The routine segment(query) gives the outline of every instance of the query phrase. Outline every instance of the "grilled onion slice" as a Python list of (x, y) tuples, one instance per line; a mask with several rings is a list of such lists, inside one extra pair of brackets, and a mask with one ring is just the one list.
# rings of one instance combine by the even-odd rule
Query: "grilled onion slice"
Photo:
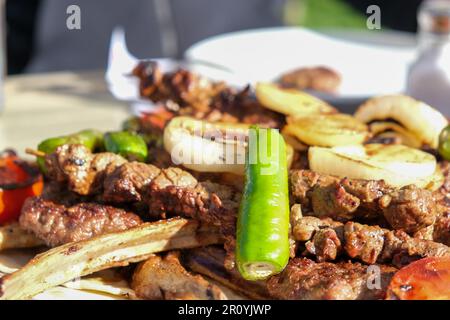
[(386, 135), (389, 133), (391, 137), (399, 138), (401, 142), (400, 143), (413, 148), (421, 148), (422, 144), (421, 140), (412, 133), (397, 123), (385, 121), (377, 121), (370, 124), (369, 127), (370, 132), (375, 136), (381, 136)]
[(312, 146), (318, 146), (329, 147), (347, 145), (354, 145), (361, 144), (370, 136), (366, 125), (360, 122), (350, 115), (342, 114), (332, 114), (330, 115), (290, 116), (287, 120), (288, 124), (284, 128), (283, 132), (289, 135), (293, 135), (302, 142)]
[(311, 95), (296, 89), (291, 89), (281, 88), (275, 84), (271, 83), (257, 83), (255, 87), (255, 93), (258, 100), (261, 104), (267, 108), (285, 115), (297, 115), (299, 114), (304, 115), (328, 113), (335, 113), (337, 110), (325, 102)]
[(309, 148), (309, 163), (311, 170), (319, 173), (351, 178), (356, 179), (379, 180), (385, 180), (388, 184), (396, 187), (400, 187), (411, 184), (415, 184), (421, 187), (427, 186), (432, 178), (436, 170), (436, 159), (431, 155), (422, 151), (401, 145), (392, 145), (371, 144), (364, 146), (350, 146), (329, 148), (313, 147)]
[[(189, 169), (200, 172), (225, 172), (240, 175), (244, 175), (245, 160), (248, 132), (250, 125), (246, 124), (218, 123), (208, 122), (186, 117), (176, 117), (167, 125), (164, 131), (164, 147), (171, 155), (172, 160), (175, 164), (179, 164)], [(288, 165), (292, 163), (294, 150), (291, 146), (286, 146)]]
[(391, 95), (373, 98), (367, 101), (359, 107), (355, 114), (356, 118), (363, 122), (368, 123), (380, 120), (394, 120), (414, 135), (423, 145), (427, 145), (433, 148), (437, 148), (439, 134), (448, 123), (446, 119), (441, 113), (425, 103), (403, 95)]

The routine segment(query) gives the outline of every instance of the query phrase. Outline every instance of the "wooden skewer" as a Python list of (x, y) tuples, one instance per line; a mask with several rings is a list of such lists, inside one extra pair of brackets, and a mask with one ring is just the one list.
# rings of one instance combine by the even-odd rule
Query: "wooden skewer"
[(37, 157), (44, 157), (47, 155), (44, 152), (36, 150), (30, 148), (26, 148), (25, 151), (28, 154), (33, 155)]

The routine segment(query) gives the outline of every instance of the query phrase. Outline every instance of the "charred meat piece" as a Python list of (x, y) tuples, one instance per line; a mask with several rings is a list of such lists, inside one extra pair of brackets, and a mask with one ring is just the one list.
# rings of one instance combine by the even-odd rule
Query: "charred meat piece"
[(136, 162), (127, 162), (117, 167), (108, 175), (106, 177), (104, 181), (104, 190), (103, 197), (104, 201), (115, 203), (138, 202), (143, 201), (142, 193), (143, 195), (146, 188), (155, 177), (159, 175), (160, 169), (152, 165)]
[(296, 88), (300, 90), (310, 89), (316, 91), (332, 93), (336, 92), (341, 82), (341, 76), (335, 71), (327, 67), (321, 66), (316, 67), (307, 67), (298, 69), (285, 74), (281, 77), (280, 81), (281, 85), (287, 87)]
[(369, 267), (356, 263), (347, 262), (333, 263), (325, 262), (317, 263), (306, 258), (297, 258), (291, 260), (282, 273), (269, 279), (268, 282), (268, 288), (271, 295), (277, 299), (294, 300), (366, 300), (383, 299), (386, 293), (386, 289), (389, 284), (390, 280), (396, 271), (396, 268), (380, 265), (379, 267), (381, 279), (377, 280), (378, 272), (370, 272)]
[(435, 198), (430, 191), (412, 186), (407, 186), (400, 189), (391, 188), (382, 181), (359, 180), (353, 179), (341, 179), (332, 176), (322, 175), (305, 170), (292, 170), (290, 174), (290, 180), (291, 194), (293, 201), (302, 204), (303, 208), (318, 217), (329, 217), (339, 221), (347, 221), (355, 219), (363, 220), (386, 219), (393, 229), (401, 229), (411, 234), (434, 223), (439, 212)]
[(226, 299), (225, 295), (219, 287), (208, 282), (201, 275), (194, 275), (190, 273), (180, 264), (178, 252), (170, 252), (164, 258), (154, 255), (147, 260), (139, 264), (133, 275), (131, 286), (138, 298), (152, 300), (222, 300)]
[(79, 203), (72, 206), (68, 206), (40, 197), (33, 197), (27, 199), (23, 206), (20, 218), (20, 226), (26, 230), (33, 232), (36, 236), (44, 241), (47, 245), (52, 247), (71, 242), (83, 240), (102, 234), (125, 230), (136, 226), (141, 223), (141, 219), (136, 215), (121, 209), (94, 203)]
[(170, 213), (190, 217), (211, 224), (219, 226), (227, 235), (231, 234), (234, 236), (235, 221), (240, 199), (240, 194), (230, 187), (210, 182), (199, 182), (189, 173), (178, 168), (163, 169), (159, 177), (153, 180), (150, 186), (149, 191), (148, 204), (152, 213)]
[(316, 256), (318, 262), (328, 261), (331, 260), (335, 260), (342, 250), (342, 241), (341, 243), (342, 235), (337, 234), (336, 230), (329, 228), (319, 229), (314, 235), (311, 241), (308, 241), (305, 245), (307, 251), (311, 254)]
[(375, 263), (383, 250), (385, 231), (377, 226), (369, 226), (358, 224), (359, 223), (347, 222), (344, 227), (344, 233), (345, 249), (349, 257), (354, 258), (358, 257), (362, 261), (371, 264)]
[(252, 299), (266, 299), (271, 298), (267, 289), (266, 281), (246, 281), (235, 268), (230, 269), (225, 266), (227, 255), (226, 251), (221, 248), (213, 246), (208, 246), (208, 247), (192, 249), (184, 253), (184, 259), (187, 267), (197, 273), (202, 274), (218, 282), (223, 285)]
[(450, 246), (450, 212), (449, 212), (437, 218), (437, 220), (434, 226), (433, 231), (432, 237), (434, 241), (445, 244), (445, 245)]
[(431, 192), (411, 185), (392, 192), (392, 193), (385, 195), (380, 199), (379, 204), (388, 223), (395, 229), (402, 229), (408, 233), (413, 233), (423, 228), (434, 224), (437, 213), (435, 201)]
[(103, 153), (93, 154), (89, 149), (82, 145), (76, 144), (67, 144), (57, 148), (55, 152), (46, 156), (46, 166), (48, 169), (48, 175), (51, 179), (60, 183), (66, 183), (70, 190), (81, 195), (89, 195), (97, 193), (101, 191), (103, 186), (103, 182), (107, 172), (113, 170), (120, 165), (126, 163), (126, 159), (118, 155), (111, 153)]

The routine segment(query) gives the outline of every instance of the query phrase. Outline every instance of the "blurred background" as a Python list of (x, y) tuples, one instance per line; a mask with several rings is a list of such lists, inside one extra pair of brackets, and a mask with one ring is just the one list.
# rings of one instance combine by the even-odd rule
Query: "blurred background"
[[(410, 43), (413, 38), (406, 35), (400, 36), (392, 31), (399, 31), (413, 33), (417, 30), (416, 12), (422, 0), (244, 0), (126, 0), (6, 0), (7, 39), (7, 73), (14, 74), (69, 70), (105, 69), (107, 62), (109, 41), (114, 27), (120, 25), (124, 27), (129, 48), (132, 53), (140, 58), (153, 57), (165, 57), (180, 58), (187, 48), (198, 41), (214, 35), (240, 30), (286, 25), (303, 26), (362, 41), (389, 41), (400, 43)], [(371, 32), (368, 38), (366, 24), (367, 16), (366, 11), (368, 6), (375, 4), (380, 6), (382, 14), (382, 30), (378, 32)], [(66, 27), (67, 7), (74, 4), (81, 8), (81, 30), (70, 30)], [(378, 34), (389, 32), (389, 36)]]

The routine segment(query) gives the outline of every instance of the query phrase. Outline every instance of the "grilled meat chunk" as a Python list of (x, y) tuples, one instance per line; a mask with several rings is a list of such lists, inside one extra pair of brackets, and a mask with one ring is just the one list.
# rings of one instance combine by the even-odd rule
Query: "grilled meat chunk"
[(306, 258), (297, 258), (291, 260), (283, 272), (278, 275), (273, 277), (268, 280), (268, 290), (272, 296), (279, 299), (292, 300), (363, 300), (384, 299), (387, 287), (396, 270), (395, 268), (381, 265), (379, 266), (381, 279), (376, 283), (378, 274), (370, 272), (369, 267), (356, 263), (344, 262), (336, 263), (323, 262), (318, 263)]
[(199, 182), (189, 173), (178, 168), (170, 168), (162, 170), (161, 175), (152, 181), (149, 190), (148, 204), (152, 213), (164, 214), (165, 212), (190, 217), (211, 224), (219, 226), (225, 235), (235, 235), (235, 224), (237, 211), (240, 199), (240, 194), (230, 187), (210, 182)]
[(81, 195), (88, 195), (95, 194), (101, 191), (103, 186), (103, 182), (107, 173), (112, 171), (118, 166), (127, 162), (123, 157), (112, 153), (106, 153), (93, 154), (85, 146), (77, 144), (67, 144), (57, 148), (55, 152), (46, 156), (46, 166), (48, 170), (48, 175), (51, 179), (60, 183), (66, 183), (70, 190)]
[(375, 263), (383, 250), (385, 230), (382, 229), (376, 226), (369, 226), (358, 224), (359, 223), (347, 222), (344, 227), (344, 233), (345, 249), (350, 258), (354, 258), (358, 257), (361, 261), (371, 264)]
[(290, 174), (291, 194), (293, 201), (302, 204), (305, 210), (318, 217), (328, 217), (344, 222), (353, 219), (386, 219), (393, 229), (401, 229), (412, 234), (423, 228), (433, 224), (439, 212), (434, 196), (430, 191), (411, 186), (407, 186), (400, 189), (391, 188), (381, 181), (342, 179), (332, 176), (322, 175), (305, 170), (292, 170)]
[(395, 229), (402, 229), (408, 233), (413, 233), (423, 228), (434, 224), (437, 213), (435, 201), (431, 192), (417, 187), (413, 185), (410, 185), (383, 196), (379, 202), (381, 208), (388, 223)]
[(335, 260), (342, 250), (342, 241), (341, 243), (342, 235), (337, 234), (336, 230), (329, 228), (319, 229), (314, 235), (311, 241), (308, 241), (305, 245), (307, 251), (311, 254), (316, 256), (318, 262), (326, 261), (331, 260)]
[(33, 232), (36, 236), (44, 241), (47, 245), (52, 247), (71, 242), (87, 239), (102, 234), (125, 230), (140, 224), (142, 220), (136, 215), (118, 208), (92, 203), (79, 203), (72, 206), (68, 206), (40, 197), (33, 197), (27, 199), (23, 206), (20, 218), (20, 226), (26, 230)]
[(144, 200), (142, 195), (144, 194), (145, 190), (153, 179), (159, 175), (160, 171), (157, 167), (138, 162), (127, 162), (117, 167), (105, 178), (103, 186), (104, 187), (103, 200), (107, 202), (117, 203), (140, 202)]
[(152, 300), (223, 300), (227, 298), (219, 287), (210, 283), (199, 275), (194, 275), (190, 273), (180, 264), (178, 252), (170, 252), (164, 258), (154, 255), (147, 260), (139, 264), (133, 275), (131, 286), (138, 298)]
[(438, 217), (433, 229), (433, 235), (432, 233), (433, 240), (444, 244), (448, 246), (450, 246), (450, 212), (448, 213), (441, 215), (443, 216)]

